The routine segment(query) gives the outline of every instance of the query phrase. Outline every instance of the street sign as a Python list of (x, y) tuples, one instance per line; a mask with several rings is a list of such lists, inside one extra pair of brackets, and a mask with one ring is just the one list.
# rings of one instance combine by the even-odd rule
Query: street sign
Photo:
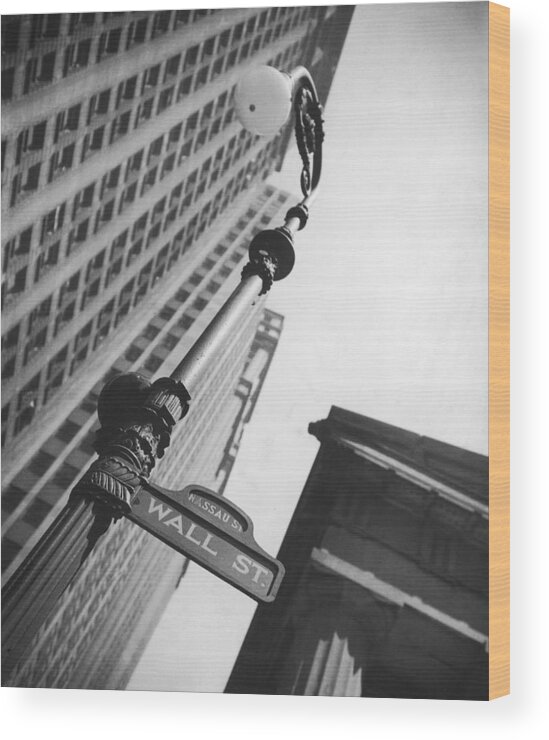
[(179, 552), (258, 601), (273, 602), (284, 574), (284, 566), (259, 547), (253, 536), (253, 522), (239, 507), (213, 491), (198, 485), (191, 485), (180, 491), (169, 491), (144, 481), (134, 500), (128, 518)]

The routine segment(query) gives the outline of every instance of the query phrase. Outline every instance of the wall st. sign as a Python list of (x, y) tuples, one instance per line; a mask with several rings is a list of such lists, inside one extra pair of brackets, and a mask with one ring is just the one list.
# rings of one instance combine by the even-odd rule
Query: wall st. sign
[(253, 537), (253, 525), (249, 517), (234, 504), (210, 490), (197, 485), (191, 485), (180, 491), (169, 491), (144, 482), (132, 504), (132, 510), (127, 517), (178, 551), (258, 601), (273, 602), (284, 573), (284, 565), (261, 549)]

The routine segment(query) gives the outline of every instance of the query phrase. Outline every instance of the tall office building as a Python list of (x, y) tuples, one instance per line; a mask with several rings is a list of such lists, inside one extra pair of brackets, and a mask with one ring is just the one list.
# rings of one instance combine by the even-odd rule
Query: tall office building
[(319, 451), (278, 555), (287, 571), (274, 605), (258, 607), (226, 689), (230, 693), (249, 693), (454, 699), (487, 699), (488, 683), (488, 459), (482, 456), (333, 406), (327, 419), (311, 424), (309, 430), (321, 442)]
[(234, 396), (226, 406), (225, 414), (231, 425), (231, 432), (223, 451), (223, 455), (217, 468), (215, 487), (220, 494), (224, 492), (228, 479), (236, 459), (245, 426), (250, 421), (264, 381), (268, 371), (283, 328), (283, 316), (267, 309), (265, 309), (250, 351), (250, 357), (239, 380)]
[[(249, 135), (234, 119), (232, 89), (248, 66), (267, 63), (285, 70), (302, 63), (323, 73), (322, 90), (327, 94), (353, 9), (289, 8), (65, 14), (3, 17), (2, 29), (2, 324), (3, 576), (7, 581), (63, 505), (67, 493), (91, 459), (96, 399), (106, 380), (120, 372), (137, 369), (150, 376), (168, 375), (236, 286), (251, 236), (285, 212), (290, 197), (263, 182), (272, 170), (280, 168), (291, 132), (288, 127), (270, 141)], [(179, 577), (182, 558), (124, 520), (111, 528), (38, 636), (15, 674), (14, 685), (122, 687)], [(234, 336), (228, 338), (220, 361), (206, 373), (194, 393), (191, 410), (177, 431), (154, 479), (166, 487), (177, 488), (191, 481), (213, 486), (228, 468), (226, 445), (237, 427), (226, 406), (239, 383), (264, 305), (261, 300)]]

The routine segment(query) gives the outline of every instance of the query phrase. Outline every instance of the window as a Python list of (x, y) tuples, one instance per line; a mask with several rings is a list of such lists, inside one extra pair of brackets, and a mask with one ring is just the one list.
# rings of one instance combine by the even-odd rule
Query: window
[(23, 361), (23, 365), (26, 365), (35, 355), (41, 349), (45, 346), (47, 333), (47, 327), (45, 327), (40, 331), (31, 337), (31, 339), (26, 343)]
[(174, 92), (175, 88), (176, 87), (172, 86), (162, 91), (159, 96), (157, 108), (157, 115), (161, 113), (172, 104), (173, 100)]
[(181, 196), (182, 190), (182, 182), (180, 184), (173, 188), (170, 194), (169, 206), (171, 207), (179, 202)]
[(185, 72), (196, 64), (198, 60), (199, 50), (199, 46), (195, 45), (188, 50), (185, 57), (184, 67), (183, 68)]
[(194, 113), (193, 115), (188, 118), (185, 129), (185, 138), (187, 139), (192, 137), (198, 127), (198, 113)]
[(44, 120), (37, 124), (20, 132), (17, 138), (16, 153), (16, 166), (20, 163), (22, 156), (27, 152), (41, 150), (44, 145), (47, 125), (47, 121)]
[(214, 36), (207, 39), (204, 43), (202, 49), (202, 53), (200, 58), (202, 62), (211, 58), (214, 52), (215, 46), (216, 37)]
[(141, 167), (144, 153), (144, 149), (141, 149), (130, 157), (128, 158), (126, 168), (126, 180), (130, 172), (139, 171)]
[(148, 219), (148, 213), (141, 215), (141, 217), (136, 220), (133, 227), (132, 232), (131, 238), (132, 242), (142, 236), (146, 228)]
[(58, 308), (61, 308), (68, 304), (74, 297), (74, 295), (78, 289), (80, 273), (76, 271), (61, 287), (59, 293)]
[(40, 375), (36, 374), (33, 378), (22, 390), (18, 395), (17, 406), (17, 415), (15, 425), (15, 434), (18, 434), (24, 428), (30, 424), (34, 416), (38, 400), (38, 392), (40, 379)]
[(122, 259), (119, 259), (110, 265), (106, 273), (105, 285), (107, 286), (121, 273), (122, 267)]
[(160, 181), (164, 177), (170, 172), (174, 169), (175, 161), (175, 153), (173, 153), (165, 159), (162, 165), (160, 176)]
[(89, 105), (87, 123), (89, 124), (94, 116), (104, 115), (108, 112), (110, 99), (111, 89), (107, 89), (91, 97)]
[(149, 189), (155, 185), (157, 173), (157, 168), (155, 165), (151, 170), (147, 172), (142, 181), (141, 194), (142, 195)]
[(88, 65), (91, 47), (91, 39), (86, 39), (66, 47), (64, 56), (63, 73), (64, 77), (71, 72), (73, 72), (85, 67)]
[(119, 256), (119, 255), (124, 249), (127, 242), (128, 234), (128, 229), (126, 229), (114, 239), (111, 246), (110, 257), (111, 261)]
[(160, 221), (150, 228), (147, 238), (146, 248), (149, 248), (153, 241), (157, 239), (160, 234), (161, 225)]
[(236, 63), (238, 53), (238, 49), (233, 49), (229, 54), (227, 58), (226, 67), (227, 70), (232, 68)]
[(169, 150), (176, 146), (180, 139), (182, 130), (182, 122), (171, 128), (168, 134), (167, 149)]
[(137, 84), (137, 75), (134, 76), (120, 83), (118, 87), (117, 97), (116, 104), (117, 109), (123, 101), (131, 101), (135, 97)]
[[(107, 335), (110, 327), (110, 323), (114, 309), (114, 298), (107, 303), (107, 304), (99, 313), (99, 317), (97, 321), (97, 325), (100, 332), (106, 328), (107, 328)], [(97, 344), (97, 337), (96, 339), (96, 346)], [(106, 334), (102, 335), (106, 337)]]
[(246, 26), (246, 35), (252, 35), (255, 29), (255, 25), (257, 18), (255, 15), (254, 17), (250, 18), (247, 23)]
[(58, 429), (55, 436), (62, 441), (67, 443), (71, 442), (78, 433), (80, 431), (80, 427), (74, 422), (69, 419)]
[(37, 14), (30, 16), (31, 20), (31, 26), (29, 44), (32, 48), (40, 39), (55, 38), (59, 35), (61, 22), (61, 14)]
[(34, 283), (38, 282), (42, 276), (57, 264), (60, 250), (60, 241), (58, 241), (48, 247), (45, 251), (40, 253), (36, 261)]
[(126, 188), (122, 193), (120, 198), (119, 209), (119, 214), (130, 204), (134, 201), (137, 193), (137, 182), (134, 182)]
[(195, 90), (196, 90), (205, 85), (208, 79), (209, 69), (209, 65), (201, 68), (196, 77)]
[(81, 351), (83, 348), (87, 350), (89, 339), (91, 335), (92, 325), (93, 321), (89, 321), (77, 334), (75, 339), (74, 346), (74, 351), (77, 352)]
[(179, 326), (185, 330), (189, 329), (192, 325), (194, 321), (194, 318), (188, 315), (185, 315), (177, 322)]
[(30, 251), (30, 247), (32, 239), (32, 232), (33, 228), (32, 226), (21, 232), (19, 237), (17, 251), (16, 249), (16, 254), (26, 254)]
[(142, 285), (149, 282), (148, 281), (152, 272), (152, 259), (141, 270), (138, 277), (138, 284)]
[(148, 99), (139, 106), (138, 105), (135, 121), (135, 127), (137, 127), (143, 122), (150, 119), (152, 115), (154, 102), (154, 96)]
[(143, 240), (139, 240), (139, 241), (132, 245), (128, 252), (126, 260), (126, 266), (129, 266), (141, 253), (143, 244)]
[(72, 217), (73, 219), (78, 215), (79, 211), (83, 211), (91, 207), (93, 204), (95, 188), (95, 183), (92, 183), (77, 194), (74, 199), (73, 206), (73, 212)]
[(115, 197), (107, 203), (97, 212), (95, 224), (95, 233), (101, 228), (112, 219), (114, 213)]
[(159, 80), (160, 72), (160, 63), (147, 69), (144, 74), (142, 84), (142, 89), (141, 93), (143, 94), (145, 91), (154, 87), (158, 84)]
[(56, 122), (54, 138), (54, 143), (56, 143), (61, 135), (68, 132), (72, 132), (77, 130), (79, 125), (80, 113), (81, 106), (78, 104), (58, 114), (56, 118)]
[(86, 273), (86, 282), (91, 281), (101, 275), (102, 270), (105, 259), (105, 248), (101, 252), (89, 261), (87, 266)]
[(163, 213), (165, 209), (166, 205), (166, 196), (156, 203), (153, 209), (151, 219), (151, 223), (155, 223), (158, 219)]
[(13, 95), (13, 89), (15, 74), (15, 67), (11, 67), (6, 69), (2, 69), (1, 76), (1, 99), (6, 101), (11, 99)]
[(61, 229), (64, 221), (65, 207), (64, 203), (51, 210), (42, 220), (41, 235), (40, 243), (42, 244), (47, 238)]
[(70, 144), (59, 151), (55, 152), (50, 159), (50, 167), (48, 181), (49, 182), (72, 167), (75, 149), (75, 144)]
[(88, 234), (89, 224), (89, 219), (85, 219), (70, 231), (68, 239), (66, 254), (69, 255), (73, 250), (75, 246), (78, 246), (86, 240)]
[(169, 29), (171, 15), (171, 11), (159, 11), (154, 14), (153, 19), (153, 24), (151, 34), (151, 39), (159, 35), (166, 33)]
[(177, 95), (177, 100), (178, 102), (185, 96), (189, 94), (192, 88), (192, 75), (191, 75), (184, 78), (179, 84)]
[(171, 77), (177, 76), (179, 70), (179, 66), (181, 61), (181, 53), (171, 57), (166, 61), (165, 67), (164, 78), (164, 83)]
[(150, 144), (148, 154), (147, 161), (147, 165), (154, 161), (161, 155), (163, 146), (163, 136), (161, 136), (156, 139)]
[(53, 478), (52, 481), (54, 485), (65, 490), (69, 487), (79, 473), (79, 470), (69, 464), (65, 463), (57, 472)]
[(112, 124), (111, 130), (110, 143), (112, 143), (123, 136), (129, 131), (130, 125), (130, 121), (131, 111), (127, 111), (114, 120)]
[(162, 363), (162, 360), (158, 358), (153, 354), (149, 356), (149, 357), (143, 365), (143, 369), (147, 372), (152, 374), (159, 368)]
[(14, 205), (20, 192), (32, 192), (38, 189), (41, 169), (41, 162), (32, 166), (27, 170), (24, 182), (22, 180), (22, 175), (16, 175), (13, 181), (12, 188), (12, 194), (11, 205)]
[[(6, 380), (14, 376), (15, 372), (16, 362), (16, 358), (14, 354), (13, 356), (9, 357), (2, 361), (2, 381)], [(2, 430), (4, 433), (4, 426)]]
[(3, 352), (11, 348), (15, 348), (18, 344), (20, 329), (20, 324), (18, 324), (2, 336), (2, 352)]
[(96, 60), (98, 62), (110, 55), (116, 54), (118, 52), (122, 31), (120, 27), (107, 32), (103, 32), (100, 36)]
[(23, 91), (26, 95), (34, 85), (50, 83), (53, 80), (56, 56), (55, 52), (50, 52), (39, 58), (33, 58), (27, 61), (25, 69), (25, 77)]
[(69, 34), (73, 34), (79, 27), (83, 26), (88, 27), (93, 26), (95, 19), (95, 13), (71, 13), (69, 16)]
[(82, 148), (82, 161), (83, 161), (94, 153), (100, 150), (102, 147), (105, 129), (105, 126), (100, 126), (91, 133), (85, 136)]
[(212, 80), (216, 77), (221, 73), (223, 69), (224, 59), (220, 56), (214, 63), (212, 67)]
[(191, 12), (192, 11), (188, 10), (175, 11), (175, 17), (174, 26), (176, 29), (178, 25), (185, 25), (189, 23), (191, 18)]
[(146, 39), (147, 28), (148, 22), (148, 18), (144, 18), (131, 23), (128, 30), (126, 49), (129, 49), (133, 45), (143, 43)]
[(37, 497), (29, 507), (28, 507), (23, 516), (23, 521), (34, 527), (38, 527), (44, 520), (51, 509), (53, 505), (38, 498)]
[(221, 34), (219, 38), (218, 51), (226, 50), (229, 46), (231, 33), (231, 29), (228, 29)]
[(211, 119), (213, 112), (213, 100), (203, 108), (200, 121), (200, 125), (202, 128), (208, 125), (208, 124)]
[(99, 294), (100, 282), (100, 278), (96, 278), (96, 279), (89, 282), (86, 286), (85, 290), (83, 291), (81, 303), (81, 310), (83, 310), (90, 300)]
[(17, 51), (19, 40), (19, 34), (21, 23), (21, 18), (17, 16), (3, 16), (2, 21), (1, 38), (2, 54), (11, 54)]

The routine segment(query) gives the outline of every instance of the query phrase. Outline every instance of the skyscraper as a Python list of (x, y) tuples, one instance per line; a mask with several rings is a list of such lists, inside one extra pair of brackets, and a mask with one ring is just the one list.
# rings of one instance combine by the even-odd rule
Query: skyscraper
[[(290, 8), (102, 13), (13, 16), (3, 18), (2, 97), (3, 326), (2, 331), (3, 576), (8, 579), (63, 505), (65, 496), (91, 458), (95, 403), (103, 384), (116, 373), (136, 368), (148, 375), (168, 375), (236, 285), (251, 237), (287, 207), (289, 196), (263, 183), (272, 170), (280, 167), (290, 137), (288, 128), (267, 142), (244, 131), (235, 120), (231, 92), (247, 65), (268, 63), (283, 69), (333, 60), (324, 83), (326, 94), (353, 10), (346, 9), (325, 56), (319, 45), (322, 28), (339, 9)], [(121, 687), (180, 574), (182, 559), (124, 520), (112, 528), (32, 645), (13, 682), (17, 685)], [(174, 436), (155, 480), (172, 489), (190, 481), (213, 485), (229, 463), (222, 455), (235, 422), (227, 410), (262, 313), (262, 299), (236, 335), (227, 339), (222, 361), (202, 378), (188, 416)]]
[(320, 442), (320, 448), (278, 555), (287, 573), (272, 609), (259, 605), (226, 688), (228, 693), (248, 693), (458, 699), (487, 699), (488, 686), (488, 458), (333, 406), (327, 418), (308, 427)]

